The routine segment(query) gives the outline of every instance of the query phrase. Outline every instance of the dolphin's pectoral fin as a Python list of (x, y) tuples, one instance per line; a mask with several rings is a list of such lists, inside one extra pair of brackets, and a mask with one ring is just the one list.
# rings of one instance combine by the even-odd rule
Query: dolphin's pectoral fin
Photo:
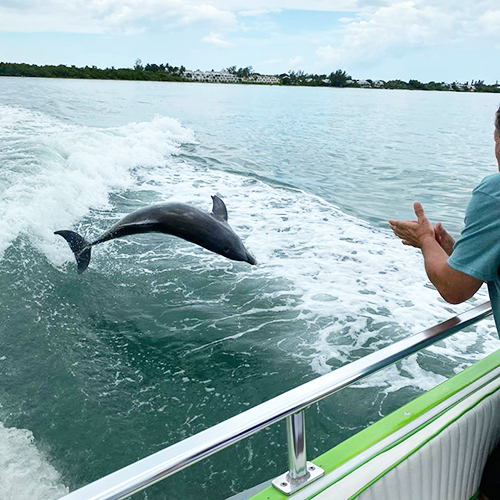
[(217, 218), (226, 221), (228, 220), (228, 214), (226, 206), (222, 199), (215, 195), (212, 196), (213, 202), (213, 204), (212, 215)]

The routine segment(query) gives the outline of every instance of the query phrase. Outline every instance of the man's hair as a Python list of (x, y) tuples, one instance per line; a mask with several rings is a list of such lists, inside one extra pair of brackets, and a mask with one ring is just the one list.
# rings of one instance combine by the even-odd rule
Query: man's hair
[(495, 115), (495, 127), (498, 133), (500, 134), (500, 107), (499, 107)]

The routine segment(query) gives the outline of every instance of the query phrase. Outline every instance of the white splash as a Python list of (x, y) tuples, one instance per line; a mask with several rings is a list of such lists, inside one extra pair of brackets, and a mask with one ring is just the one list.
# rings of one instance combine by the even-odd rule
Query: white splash
[(184, 128), (174, 119), (158, 117), (150, 122), (129, 124), (124, 127), (101, 129), (70, 125), (42, 114), (22, 109), (0, 106), (0, 160), (2, 164), (0, 175), (0, 187), (2, 194), (0, 205), (0, 256), (15, 238), (23, 233), (29, 235), (32, 241), (49, 253), (54, 240), (53, 231), (62, 228), (69, 227), (87, 214), (90, 208), (108, 208), (110, 192), (126, 189), (134, 185), (133, 169), (164, 164), (179, 151), (179, 144), (194, 141), (192, 132)]
[(0, 421), (0, 498), (12, 500), (53, 500), (66, 494), (70, 491), (61, 481), (60, 475), (54, 467), (48, 462), (46, 457), (37, 448), (32, 432), (26, 429), (6, 428)]

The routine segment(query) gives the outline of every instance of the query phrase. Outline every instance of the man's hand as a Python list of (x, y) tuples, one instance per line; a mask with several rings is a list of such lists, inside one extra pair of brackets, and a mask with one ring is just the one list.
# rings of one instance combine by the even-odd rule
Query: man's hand
[(403, 221), (389, 220), (390, 225), (395, 234), (402, 239), (403, 244), (413, 246), (421, 249), (424, 259), (425, 268), (427, 275), (442, 297), (449, 303), (458, 304), (472, 297), (480, 287), (483, 282), (476, 278), (456, 270), (446, 262), (453, 249), (454, 240), (444, 229), (439, 222), (435, 230), (426, 217), (420, 203), (416, 202), (414, 208), (418, 221)]
[(440, 222), (437, 222), (435, 229), (435, 236), (436, 240), (449, 256), (452, 254), (455, 241), (453, 237), (446, 231)]
[(402, 239), (403, 244), (412, 246), (421, 249), (424, 242), (427, 238), (435, 239), (435, 231), (432, 225), (425, 216), (424, 210), (419, 202), (415, 202), (414, 206), (414, 210), (417, 217), (417, 221), (406, 221), (390, 220), (389, 223), (391, 228), (398, 237)]

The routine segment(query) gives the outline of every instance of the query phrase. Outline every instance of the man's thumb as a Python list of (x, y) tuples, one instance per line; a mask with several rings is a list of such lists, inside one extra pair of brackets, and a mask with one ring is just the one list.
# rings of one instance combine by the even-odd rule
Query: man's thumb
[(422, 206), (419, 202), (415, 202), (414, 205), (414, 210), (417, 217), (420, 223), (424, 218), (425, 220), (425, 214)]

